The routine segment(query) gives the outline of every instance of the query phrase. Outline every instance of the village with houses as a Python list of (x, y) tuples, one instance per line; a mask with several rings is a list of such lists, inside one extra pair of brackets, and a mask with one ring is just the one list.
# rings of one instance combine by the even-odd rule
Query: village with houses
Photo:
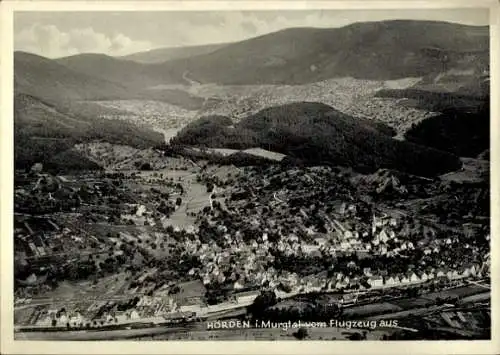
[(491, 155), (490, 48), (491, 12), (489, 7), (384, 11), (319, 9), (244, 11), (235, 7), (226, 11), (157, 11), (75, 12), (60, 14), (14, 11), (13, 102), (13, 177), (6, 195), (10, 237), (2, 239), (13, 255), (12, 289), (14, 340), (411, 340), (493, 340), (491, 306), (492, 270)]
[[(394, 175), (384, 182), (346, 170), (323, 166), (296, 168), (276, 163), (260, 166), (221, 165), (179, 157), (164, 157), (148, 154), (137, 155), (135, 161), (128, 154), (110, 164), (120, 169), (85, 175), (56, 175), (44, 172), (42, 166), (35, 166), (28, 172), (16, 172), (15, 238), (16, 287), (15, 296), (15, 324), (19, 332), (102, 329), (123, 329), (173, 324), (200, 324), (208, 319), (246, 318), (265, 293), (274, 294), (269, 317), (277, 317), (276, 309), (284, 315), (305, 302), (301, 298), (316, 295), (328, 296), (325, 304), (335, 305), (335, 314), (352, 320), (361, 315), (381, 316), (416, 309), (421, 311), (489, 293), (489, 228), (478, 204), (465, 223), (452, 220), (456, 214), (460, 220), (472, 201), (455, 204), (446, 224), (431, 212), (409, 213), (404, 207), (413, 200), (450, 200), (441, 182), (408, 181), (405, 187)], [(102, 154), (117, 154), (108, 148)], [(264, 150), (253, 152), (262, 158)]]

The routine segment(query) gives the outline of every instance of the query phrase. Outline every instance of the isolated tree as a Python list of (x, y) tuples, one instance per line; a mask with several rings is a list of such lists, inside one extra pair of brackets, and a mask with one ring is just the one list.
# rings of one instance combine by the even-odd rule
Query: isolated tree
[(355, 341), (362, 340), (364, 339), (362, 334), (361, 334), (357, 332), (356, 332), (352, 334), (348, 337), (350, 339), (348, 340), (353, 340)]
[(301, 327), (293, 334), (297, 339), (302, 340), (308, 337), (308, 332), (306, 328), (305, 327)]
[(277, 303), (277, 299), (276, 294), (272, 291), (264, 291), (259, 295), (258, 295), (252, 304), (248, 307), (248, 311), (252, 314), (254, 318), (258, 318), (263, 315), (263, 314), (267, 308), (272, 306)]

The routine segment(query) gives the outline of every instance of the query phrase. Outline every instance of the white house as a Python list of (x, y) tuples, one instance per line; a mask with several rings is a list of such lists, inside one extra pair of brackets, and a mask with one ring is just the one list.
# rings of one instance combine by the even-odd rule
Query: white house
[(460, 275), (458, 271), (456, 270), (452, 270), (451, 273), (451, 279), (456, 279), (460, 278)]
[(349, 239), (353, 238), (353, 233), (351, 231), (347, 230), (344, 233), (344, 237), (345, 239)]
[(380, 233), (379, 238), (381, 242), (386, 243), (389, 239), (389, 238), (385, 230), (382, 230)]
[(345, 282), (341, 281), (337, 281), (335, 285), (335, 289), (341, 289), (347, 286), (347, 284)]
[(261, 292), (257, 291), (246, 291), (248, 292), (243, 292), (235, 295), (238, 304), (251, 304), (259, 294)]
[(181, 305), (179, 309), (180, 312), (193, 312), (197, 314), (201, 312), (201, 307), (199, 304), (195, 304), (193, 305)]
[(68, 321), (68, 317), (64, 314), (62, 314), (59, 318), (59, 322), (63, 323), (61, 324), (66, 324)]
[(143, 205), (139, 205), (138, 209), (137, 207), (136, 215), (139, 217), (143, 216), (143, 215), (146, 211), (146, 207)]
[(385, 285), (388, 286), (392, 287), (393, 286), (399, 285), (400, 282), (399, 281), (397, 277), (390, 276), (390, 277), (385, 280)]
[(415, 272), (412, 272), (409, 278), (411, 284), (412, 283), (420, 283), (421, 281), (421, 280)]
[(384, 284), (383, 279), (381, 276), (371, 276), (373, 277), (369, 277), (368, 282), (372, 288), (378, 288), (383, 287)]

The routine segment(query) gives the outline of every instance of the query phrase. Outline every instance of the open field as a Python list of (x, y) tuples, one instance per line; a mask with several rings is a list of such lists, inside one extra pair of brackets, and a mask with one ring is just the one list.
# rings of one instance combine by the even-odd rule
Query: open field
[(379, 313), (397, 312), (403, 309), (391, 303), (386, 302), (384, 303), (369, 304), (361, 306), (357, 306), (350, 308), (346, 308), (343, 313), (347, 316), (354, 317), (361, 317), (372, 314)]
[[(288, 340), (294, 341), (297, 339), (292, 335), (297, 329), (268, 328), (264, 329), (260, 328), (217, 330), (206, 331), (206, 324), (203, 322), (194, 325), (194, 327), (166, 327), (162, 326), (153, 328), (106, 331), (85, 331), (63, 332), (30, 332), (16, 333), (16, 339), (21, 340), (116, 340), (155, 340), (157, 341), (176, 340), (279, 340), (285, 341)], [(361, 331), (340, 328), (327, 327), (325, 328), (307, 328), (308, 332), (308, 340), (348, 340), (347, 336)], [(383, 335), (395, 331), (390, 329), (377, 329), (372, 331), (367, 331), (367, 340), (379, 340)]]
[(175, 158), (166, 159), (159, 153), (153, 149), (137, 149), (123, 145), (117, 145), (99, 142), (76, 144), (74, 149), (92, 161), (95, 162), (109, 171), (123, 171), (136, 169), (146, 162), (150, 164), (153, 169), (164, 169), (175, 164)]
[(166, 333), (170, 333), (183, 330), (187, 332), (186, 328), (173, 328), (159, 327), (157, 328), (151, 328), (131, 329), (121, 330), (99, 331), (80, 331), (58, 332), (22, 332), (16, 333), (16, 339), (19, 340), (103, 340), (132, 339), (138, 337), (151, 336)]
[(424, 307), (432, 304), (434, 302), (430, 300), (423, 298), (417, 298), (415, 299), (402, 299), (391, 301), (391, 304), (397, 305), (398, 306), (402, 308), (400, 309), (411, 309), (415, 308)]
[(428, 294), (422, 296), (420, 297), (434, 300), (438, 298), (457, 297), (463, 298), (469, 296), (480, 293), (484, 293), (485, 289), (482, 287), (474, 285), (469, 285), (467, 286), (459, 287)]
[(477, 294), (469, 296), (468, 296), (459, 301), (459, 304), (472, 303), (477, 302), (486, 301), (490, 300), (491, 296), (491, 294), (490, 292), (486, 292), (484, 293)]
[(99, 298), (108, 297), (112, 297), (116, 294), (123, 296), (124, 289), (127, 284), (127, 277), (130, 275), (126, 272), (122, 272), (117, 274), (100, 278), (95, 282), (89, 281), (76, 282), (64, 281), (59, 283), (58, 287), (43, 294), (43, 298), (38, 298), (32, 302), (42, 301), (43, 299), (50, 300), (56, 304), (58, 300), (65, 303), (65, 300), (81, 300), (81, 302), (88, 302)]
[(183, 196), (181, 196), (182, 202), (180, 206), (175, 210), (169, 218), (163, 221), (164, 226), (170, 225), (181, 228), (186, 228), (194, 224), (195, 219), (190, 214), (190, 213), (199, 211), (211, 204), (210, 199), (211, 194), (207, 192), (206, 186), (203, 185), (195, 181), (195, 174), (189, 171), (184, 171), (180, 170), (176, 171), (160, 171), (157, 173), (164, 173), (164, 177), (173, 178), (184, 186), (185, 186), (185, 192)]
[(441, 179), (445, 181), (450, 181), (462, 183), (465, 182), (479, 182), (483, 181), (485, 176), (489, 173), (490, 166), (490, 162), (486, 160), (475, 159), (469, 158), (461, 158), (462, 163), (463, 167), (460, 171), (452, 172), (441, 176)]
[(198, 281), (194, 281), (184, 282), (177, 285), (180, 289), (180, 290), (177, 296), (186, 298), (191, 297), (201, 297), (205, 295), (206, 290), (201, 281), (197, 280)]

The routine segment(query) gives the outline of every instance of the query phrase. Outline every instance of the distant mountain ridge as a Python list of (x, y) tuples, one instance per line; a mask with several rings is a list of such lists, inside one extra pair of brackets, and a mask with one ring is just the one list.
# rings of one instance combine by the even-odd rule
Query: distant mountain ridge
[(319, 81), (335, 77), (349, 76), (362, 79), (386, 80), (407, 77), (418, 77), (438, 73), (460, 65), (462, 60), (462, 53), (473, 53), (473, 61), (488, 62), (489, 52), (489, 27), (475, 27), (441, 22), (397, 20), (393, 21), (358, 23), (339, 28), (328, 29), (306, 28), (292, 28), (233, 44), (209, 54), (165, 63), (165, 69), (169, 72), (189, 72), (191, 78), (203, 83), (236, 84), (295, 84)]
[(154, 49), (147, 51), (139, 52), (116, 58), (143, 63), (161, 63), (172, 60), (182, 59), (198, 55), (208, 54), (226, 46), (230, 43), (223, 43), (221, 44), (211, 44), (195, 46), (169, 47)]
[(122, 84), (89, 74), (84, 71), (75, 71), (53, 60), (26, 52), (14, 52), (14, 87), (16, 92), (27, 94), (46, 99), (58, 100), (91, 100), (97, 97), (110, 99), (122, 97), (128, 95), (127, 87)]
[(402, 20), (357, 23), (339, 28), (291, 28), (223, 46), (208, 53), (201, 53), (160, 63), (141, 63), (114, 57), (85, 54), (56, 59), (56, 62), (78, 72), (96, 76), (129, 87), (142, 88), (165, 84), (190, 84), (185, 78), (186, 72), (194, 82), (243, 85), (260, 84), (296, 84), (314, 82), (332, 78), (349, 76), (362, 79), (387, 80), (408, 77), (434, 76), (454, 68), (473, 68), (476, 72), (489, 64), (489, 26), (472, 26), (442, 22)]
[[(106, 100), (135, 99), (163, 101), (189, 109), (198, 109), (203, 105), (204, 99), (190, 95), (180, 90), (143, 90), (142, 79), (147, 77), (144, 65), (131, 61), (119, 60), (103, 54), (84, 54), (68, 57), (58, 60), (53, 60), (26, 52), (14, 52), (14, 87), (16, 93), (22, 93), (53, 102), (67, 102), (85, 100)], [(77, 71), (72, 68), (78, 66)]]

